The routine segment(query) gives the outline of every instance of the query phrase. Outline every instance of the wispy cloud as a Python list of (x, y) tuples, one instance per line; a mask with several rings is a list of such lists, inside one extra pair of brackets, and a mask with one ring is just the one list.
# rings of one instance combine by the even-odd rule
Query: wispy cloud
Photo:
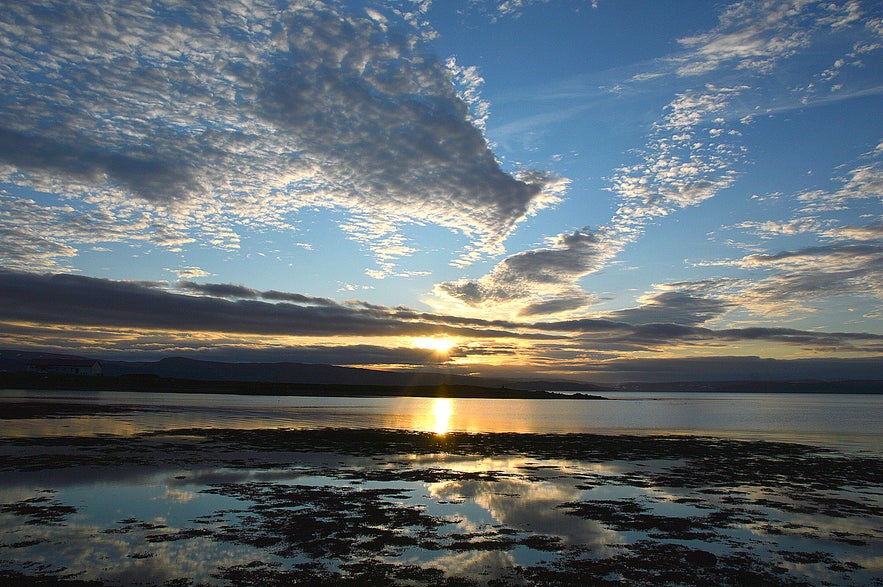
[(847, 178), (841, 179), (842, 187), (834, 191), (817, 190), (805, 192), (799, 195), (796, 199), (804, 206), (803, 211), (807, 213), (829, 212), (845, 209), (851, 201), (862, 200), (875, 200), (883, 197), (883, 153), (875, 153), (877, 160), (847, 171)]
[[(790, 196), (778, 195), (794, 201), (795, 216), (790, 219), (775, 221), (746, 221), (730, 228), (761, 238), (760, 242), (743, 245), (752, 252), (738, 259), (720, 261), (711, 265), (736, 267), (754, 273), (758, 277), (722, 284), (718, 293), (730, 300), (738, 300), (742, 309), (758, 314), (792, 315), (801, 312), (810, 311), (833, 298), (847, 296), (883, 300), (883, 231), (881, 227), (879, 203), (883, 197), (883, 173), (880, 163), (883, 152), (879, 148), (859, 156), (860, 164), (847, 167), (841, 176), (831, 179), (835, 189), (805, 191)], [(814, 244), (785, 249), (777, 247), (780, 237), (809, 237)], [(849, 210), (851, 215), (872, 220), (866, 224), (847, 224), (839, 214)]]
[(593, 298), (576, 284), (579, 279), (602, 268), (629, 244), (641, 236), (648, 222), (670, 215), (682, 208), (699, 204), (731, 185), (737, 177), (733, 165), (741, 159), (742, 149), (737, 142), (739, 131), (729, 127), (720, 114), (743, 88), (720, 88), (709, 86), (700, 91), (690, 91), (679, 94), (667, 107), (667, 112), (654, 127), (653, 135), (638, 163), (617, 169), (611, 180), (611, 191), (616, 194), (620, 203), (610, 223), (593, 231), (585, 229), (571, 233), (562, 233), (551, 239), (552, 246), (518, 253), (504, 259), (487, 275), (479, 279), (440, 284), (435, 290), (440, 296), (457, 300), (468, 307), (479, 308), (490, 306), (501, 312), (536, 314), (540, 312), (561, 313), (584, 310)]
[[(553, 283), (541, 271), (525, 272), (508, 287), (501, 285), (523, 259), (540, 259), (549, 254), (544, 248), (520, 253), (505, 259), (485, 277), (440, 284), (435, 291), (474, 309), (507, 301), (494, 307), (501, 311), (562, 313), (583, 311), (593, 296), (581, 290), (577, 282), (587, 274), (598, 271), (643, 235), (647, 225), (708, 201), (734, 185), (751, 158), (742, 138), (750, 129), (754, 113), (771, 113), (805, 106), (814, 86), (826, 77), (822, 71), (801, 71), (803, 90), (769, 83), (787, 61), (833, 34), (853, 41), (843, 58), (835, 61), (838, 70), (857, 62), (859, 51), (869, 54), (878, 50), (874, 40), (880, 37), (880, 27), (875, 28), (862, 3), (782, 2), (746, 0), (729, 5), (721, 15), (717, 26), (707, 32), (679, 40), (683, 50), (649, 64), (646, 73), (632, 73), (606, 91), (626, 92), (650, 86), (674, 94), (651, 129), (644, 147), (635, 151), (634, 160), (612, 171), (609, 190), (616, 195), (618, 206), (609, 222), (591, 231), (597, 240), (592, 247), (568, 248), (569, 269), (559, 272), (552, 263), (548, 271), (558, 271)], [(745, 222), (741, 228), (768, 235), (807, 232), (822, 228), (818, 212), (845, 206), (846, 201), (879, 195), (879, 168), (871, 164), (852, 170), (842, 189), (833, 193), (818, 191), (804, 193), (799, 200), (805, 202), (802, 218), (775, 222)], [(597, 76), (535, 91), (535, 100), (596, 100), (599, 90)], [(534, 120), (547, 122), (582, 112), (585, 106), (575, 104), (538, 116)], [(843, 90), (840, 100), (869, 90), (862, 87)], [(570, 234), (565, 231), (552, 239), (562, 241)], [(829, 97), (812, 97), (817, 101), (829, 101)], [(511, 129), (526, 121), (511, 123)], [(555, 257), (566, 255), (559, 249)]]
[(768, 73), (781, 61), (793, 56), (812, 42), (812, 36), (823, 30), (831, 31), (858, 24), (861, 17), (861, 4), (856, 1), (840, 3), (798, 0), (747, 0), (730, 5), (720, 16), (718, 26), (709, 32), (681, 39), (681, 44), (689, 50), (688, 54), (678, 59), (678, 75), (698, 75), (727, 66), (733, 66), (737, 69), (763, 73)]
[(768, 312), (790, 313), (818, 299), (847, 295), (870, 295), (883, 301), (883, 244), (879, 240), (873, 243), (851, 244), (845, 243), (814, 247), (765, 255), (759, 254), (750, 255), (738, 261), (741, 268), (762, 269), (772, 274), (743, 289), (741, 295), (745, 297), (743, 306)]

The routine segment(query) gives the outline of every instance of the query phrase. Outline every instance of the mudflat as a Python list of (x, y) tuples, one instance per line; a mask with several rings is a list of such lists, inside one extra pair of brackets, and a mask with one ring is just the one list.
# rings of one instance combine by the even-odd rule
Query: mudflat
[(446, 585), (883, 585), (883, 456), (878, 452), (848, 453), (802, 444), (674, 435), (516, 434), (433, 433), (367, 429), (270, 429), (248, 430), (188, 428), (123, 436), (64, 436), (0, 439), (0, 585), (38, 585)]

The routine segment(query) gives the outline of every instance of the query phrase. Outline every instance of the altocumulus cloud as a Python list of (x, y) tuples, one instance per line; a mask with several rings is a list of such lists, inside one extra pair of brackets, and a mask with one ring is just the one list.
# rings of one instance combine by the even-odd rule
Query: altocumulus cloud
[[(390, 9), (348, 12), (335, 2), (290, 2), (283, 8), (262, 0), (175, 3), (45, 1), (4, 3), (0, 23), (0, 71), (5, 89), (0, 99), (0, 181), (59, 195), (76, 207), (42, 205), (36, 214), (51, 231), (37, 235), (17, 235), (17, 244), (41, 253), (46, 268), (80, 242), (90, 242), (89, 231), (63, 227), (65, 218), (77, 216), (88, 226), (135, 225), (142, 230), (163, 226), (146, 237), (158, 245), (177, 247), (194, 239), (224, 248), (238, 248), (237, 224), (292, 231), (295, 213), (306, 208), (338, 208), (357, 216), (364, 229), (346, 231), (386, 260), (411, 252), (410, 247), (386, 250), (407, 223), (433, 223), (464, 233), (472, 242), (460, 254), (461, 263), (500, 249), (503, 240), (524, 216), (557, 200), (562, 182), (538, 171), (515, 178), (501, 169), (454, 83), (456, 75), (433, 55), (413, 15)], [(18, 227), (31, 221), (26, 208), (9, 221)], [(131, 231), (107, 231), (106, 240), (126, 240)]]

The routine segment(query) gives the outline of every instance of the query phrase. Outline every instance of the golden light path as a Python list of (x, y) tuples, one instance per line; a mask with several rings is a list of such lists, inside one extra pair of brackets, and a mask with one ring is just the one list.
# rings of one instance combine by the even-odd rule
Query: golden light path
[(440, 435), (443, 435), (447, 433), (451, 416), (453, 412), (453, 408), (451, 400), (447, 398), (438, 398), (434, 400), (433, 407), (433, 412), (435, 420), (433, 432)]

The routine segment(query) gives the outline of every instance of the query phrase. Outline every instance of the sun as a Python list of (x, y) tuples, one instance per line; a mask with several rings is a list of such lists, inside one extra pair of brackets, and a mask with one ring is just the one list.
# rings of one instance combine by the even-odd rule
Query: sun
[(419, 337), (413, 339), (412, 344), (415, 348), (419, 348), (432, 350), (441, 353), (447, 352), (452, 348), (457, 345), (456, 341), (447, 338), (427, 337)]

